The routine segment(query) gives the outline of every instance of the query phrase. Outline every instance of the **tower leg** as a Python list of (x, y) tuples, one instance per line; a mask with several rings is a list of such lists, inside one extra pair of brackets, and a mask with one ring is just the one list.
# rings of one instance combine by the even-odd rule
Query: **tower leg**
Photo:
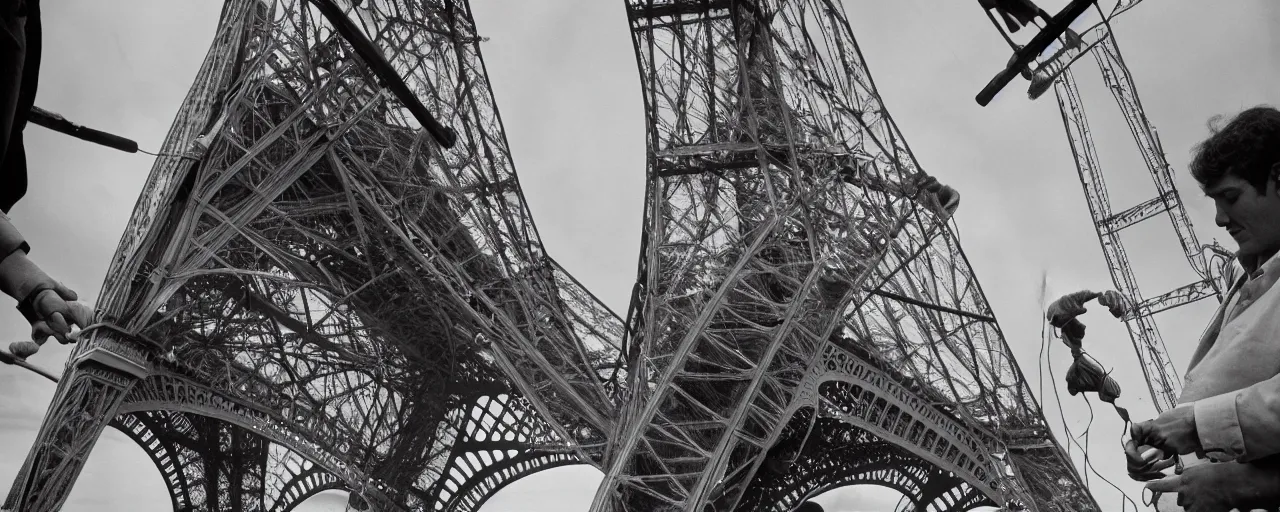
[(128, 342), (120, 340), (116, 334), (98, 330), (74, 350), (66, 372), (60, 382), (37, 437), (0, 511), (53, 512), (60, 509), (97, 440), (135, 383), (147, 375), (145, 356)]

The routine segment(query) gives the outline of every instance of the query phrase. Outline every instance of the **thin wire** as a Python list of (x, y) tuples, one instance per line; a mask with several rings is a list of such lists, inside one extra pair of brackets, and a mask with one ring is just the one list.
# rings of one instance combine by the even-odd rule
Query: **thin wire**
[[(1039, 364), (1039, 393), (1042, 398), (1044, 395), (1044, 378), (1046, 361), (1048, 356), (1046, 354), (1048, 334), (1046, 329), (1047, 325), (1047, 317), (1041, 314), (1042, 325)], [(1066, 446), (1068, 456), (1070, 456), (1070, 444)], [(1041, 304), (1041, 310), (1044, 310), (1043, 304)], [(1059, 403), (1060, 415), (1061, 409)], [(1056, 392), (1055, 397), (1056, 400)]]
[(182, 158), (194, 160), (198, 160), (198, 158), (193, 157), (189, 155), (184, 154), (170, 153), (156, 153), (139, 148), (136, 152), (156, 157), (167, 157)]
[[(1086, 446), (1081, 446), (1072, 433), (1065, 420), (1065, 415), (1057, 385), (1057, 381), (1054, 375), (1052, 359), (1048, 357), (1047, 364), (1054, 391), (1053, 397), (1058, 407), (1063, 423), (1063, 428), (1070, 442), (1067, 446), (1068, 455), (1070, 455), (1070, 445), (1074, 444), (1084, 451), (1084, 459), (1086, 486), (1088, 488), (1088, 472), (1091, 472), (1114, 489), (1122, 494), (1123, 498), (1122, 505), (1122, 510), (1127, 510), (1125, 502), (1132, 503), (1136, 511), (1140, 510), (1136, 502), (1122, 489), (1113, 482), (1097, 471), (1089, 459), (1087, 445), (1089, 432), (1094, 415), (1091, 403), (1084, 397), (1090, 411), (1090, 420), (1083, 433), (1086, 437)], [(1042, 352), (1048, 337), (1042, 334)], [(1056, 338), (1056, 328), (1052, 335)], [(1044, 323), (1042, 319), (1042, 332)]]
[[(1074, 438), (1071, 438), (1070, 430), (1066, 421), (1065, 411), (1062, 405), (1060, 394), (1057, 384), (1057, 380), (1053, 370), (1052, 355), (1051, 345), (1048, 350), (1050, 356), (1046, 358), (1051, 385), (1053, 388), (1053, 393), (1063, 426), (1064, 430), (1074, 443)], [(1050, 332), (1053, 339), (1058, 339), (1056, 328)], [(1042, 339), (1042, 345), (1046, 341)], [(1068, 447), (1068, 454), (1070, 454), (1070, 450)]]
[[(1084, 436), (1083, 459), (1086, 467), (1091, 467), (1089, 447), (1090, 435), (1092, 424), (1095, 418), (1095, 414), (1090, 401), (1088, 399), (1086, 394), (1081, 393), (1081, 397), (1084, 399), (1089, 411), (1089, 419), (1082, 434)], [(1086, 487), (1089, 487), (1089, 481), (1088, 472), (1085, 473), (1085, 481)]]

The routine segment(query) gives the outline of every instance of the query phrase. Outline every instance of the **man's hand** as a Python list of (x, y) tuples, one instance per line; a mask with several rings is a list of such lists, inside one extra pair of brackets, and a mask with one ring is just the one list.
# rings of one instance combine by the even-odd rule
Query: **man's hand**
[(59, 283), (52, 289), (41, 291), (33, 301), (34, 308), (40, 319), (32, 325), (32, 337), (34, 342), (41, 345), (51, 336), (64, 345), (72, 342), (70, 325), (76, 325), (80, 330), (94, 323), (95, 313), (92, 307), (77, 300), (78, 296), (74, 291)]
[(42, 291), (34, 298), (33, 306), (40, 319), (32, 324), (32, 342), (16, 342), (10, 345), (10, 351), (17, 357), (24, 359), (38, 352), (40, 346), (47, 342), (48, 338), (53, 337), (63, 344), (74, 342), (75, 334), (71, 334), (71, 325), (83, 329), (94, 323), (95, 311), (88, 305), (78, 301), (78, 294), (58, 282), (53, 288)]
[(1202, 449), (1196, 427), (1193, 407), (1189, 406), (1175, 408), (1165, 412), (1153, 420), (1133, 424), (1130, 429), (1131, 437), (1136, 446), (1149, 446), (1171, 455), (1183, 455), (1197, 452)]
[[(20, 249), (11, 252), (0, 260), (0, 291), (19, 301), (19, 309), (32, 325), (32, 337), (36, 344), (43, 344), (50, 336), (65, 344), (72, 342), (70, 327), (74, 325), (83, 329), (93, 323), (95, 314), (91, 306), (77, 302), (78, 297), (75, 292), (50, 277), (28, 258), (24, 250)], [(7, 227), (11, 239), (14, 235), (12, 226), (7, 224), (7, 219), (0, 215), (0, 231)]]
[(1140, 452), (1140, 446), (1130, 439), (1124, 445), (1126, 455), (1128, 472), (1131, 479), (1143, 482), (1163, 478), (1168, 476), (1162, 471), (1176, 464), (1176, 456), (1171, 455), (1162, 459), (1163, 453), (1154, 448), (1149, 448), (1144, 452)]
[(1187, 512), (1227, 512), (1234, 510), (1275, 509), (1280, 503), (1280, 468), (1273, 464), (1263, 465), (1227, 462), (1203, 464), (1186, 468), (1182, 474), (1150, 482), (1145, 486), (1148, 490), (1164, 493), (1177, 493), (1177, 504)]

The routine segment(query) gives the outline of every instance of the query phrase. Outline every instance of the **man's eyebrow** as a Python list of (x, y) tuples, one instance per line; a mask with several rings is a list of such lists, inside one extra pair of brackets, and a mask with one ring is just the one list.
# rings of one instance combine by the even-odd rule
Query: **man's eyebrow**
[(1232, 191), (1237, 191), (1238, 187), (1231, 185), (1220, 185), (1208, 188), (1203, 190), (1205, 196), (1212, 198), (1219, 196)]

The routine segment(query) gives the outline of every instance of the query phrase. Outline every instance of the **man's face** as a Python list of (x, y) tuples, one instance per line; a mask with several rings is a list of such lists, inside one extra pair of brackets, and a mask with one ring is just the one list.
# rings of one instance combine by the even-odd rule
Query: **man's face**
[(1214, 200), (1216, 208), (1215, 221), (1217, 225), (1226, 229), (1239, 246), (1240, 256), (1269, 256), (1280, 250), (1280, 193), (1275, 178), (1267, 180), (1265, 191), (1259, 191), (1246, 181), (1233, 175), (1229, 175), (1204, 190), (1206, 195)]

